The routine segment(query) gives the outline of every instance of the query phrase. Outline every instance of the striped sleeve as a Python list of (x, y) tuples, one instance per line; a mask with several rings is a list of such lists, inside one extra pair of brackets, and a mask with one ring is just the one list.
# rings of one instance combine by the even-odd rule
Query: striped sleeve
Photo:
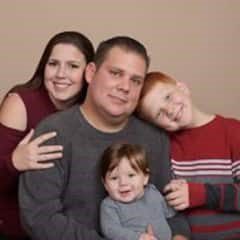
[(240, 196), (240, 183), (235, 183), (237, 184), (220, 184), (216, 185), (210, 184), (205, 184), (207, 195), (207, 201), (206, 203), (209, 208), (218, 209), (225, 212), (232, 212), (232, 211), (236, 212), (240, 212), (240, 200), (239, 202)]

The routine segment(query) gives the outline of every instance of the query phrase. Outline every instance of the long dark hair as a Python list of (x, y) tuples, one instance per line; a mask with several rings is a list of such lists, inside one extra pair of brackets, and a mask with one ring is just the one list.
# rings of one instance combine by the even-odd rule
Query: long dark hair
[[(9, 92), (14, 92), (19, 90), (28, 88), (29, 89), (37, 89), (43, 86), (44, 82), (44, 73), (45, 67), (49, 59), (51, 53), (55, 45), (60, 44), (70, 44), (74, 46), (82, 52), (85, 57), (87, 63), (93, 60), (94, 54), (94, 48), (91, 42), (87, 37), (82, 34), (78, 32), (72, 31), (64, 31), (66, 32), (61, 32), (55, 35), (50, 39), (45, 48), (36, 69), (33, 75), (30, 80), (25, 83), (14, 86)], [(79, 101), (80, 101), (85, 97), (87, 88), (87, 84), (84, 78), (83, 81), (83, 86), (81, 91), (80, 92)]]

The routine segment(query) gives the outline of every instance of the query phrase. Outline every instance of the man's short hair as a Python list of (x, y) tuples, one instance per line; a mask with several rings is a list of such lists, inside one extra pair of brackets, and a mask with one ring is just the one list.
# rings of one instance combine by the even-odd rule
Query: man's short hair
[(96, 51), (95, 58), (94, 56), (94, 61), (97, 67), (98, 68), (99, 68), (106, 58), (106, 57), (110, 50), (114, 47), (118, 47), (123, 49), (124, 50), (136, 53), (137, 54), (143, 58), (146, 64), (146, 69), (148, 69), (150, 62), (149, 55), (148, 57), (147, 51), (144, 45), (138, 41), (132, 38), (125, 36), (118, 36), (111, 38), (104, 41), (100, 43)]

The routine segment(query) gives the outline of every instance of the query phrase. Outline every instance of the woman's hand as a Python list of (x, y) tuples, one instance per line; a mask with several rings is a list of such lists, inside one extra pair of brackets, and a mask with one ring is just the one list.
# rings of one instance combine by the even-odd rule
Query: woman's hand
[(22, 140), (17, 146), (12, 155), (12, 159), (14, 167), (19, 171), (31, 170), (36, 169), (42, 169), (49, 168), (54, 166), (54, 163), (48, 161), (51, 160), (58, 159), (62, 157), (63, 146), (59, 145), (43, 146), (38, 146), (40, 145), (46, 141), (56, 136), (56, 132), (51, 132), (43, 134), (31, 141), (32, 135), (33, 137), (34, 130), (32, 129)]

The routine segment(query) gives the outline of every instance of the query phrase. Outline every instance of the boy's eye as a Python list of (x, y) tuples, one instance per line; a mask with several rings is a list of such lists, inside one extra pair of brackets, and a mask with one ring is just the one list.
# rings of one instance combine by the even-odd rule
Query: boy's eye
[(158, 113), (157, 111), (156, 118), (160, 118), (162, 115), (162, 111), (159, 111)]
[(171, 98), (171, 94), (169, 94), (165, 96), (165, 99), (168, 100)]

